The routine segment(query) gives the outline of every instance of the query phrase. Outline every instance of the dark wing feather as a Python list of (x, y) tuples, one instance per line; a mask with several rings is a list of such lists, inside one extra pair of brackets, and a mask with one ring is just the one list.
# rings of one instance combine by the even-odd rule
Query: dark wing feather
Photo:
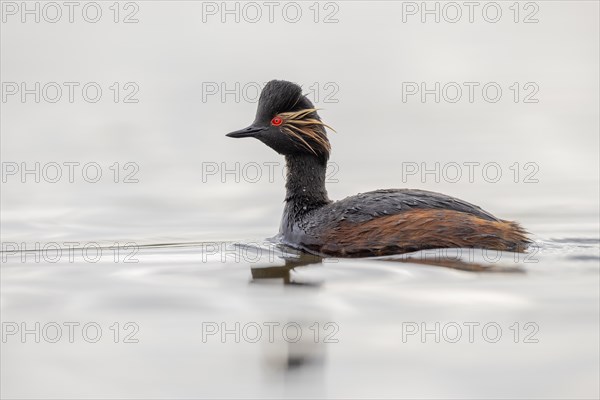
[(355, 195), (330, 204), (318, 210), (321, 218), (316, 218), (323, 222), (341, 220), (358, 223), (363, 222), (379, 217), (396, 214), (416, 209), (439, 209), (452, 210), (471, 214), (489, 221), (498, 221), (500, 220), (479, 207), (462, 200), (442, 194), (423, 190), (407, 189), (385, 189)]

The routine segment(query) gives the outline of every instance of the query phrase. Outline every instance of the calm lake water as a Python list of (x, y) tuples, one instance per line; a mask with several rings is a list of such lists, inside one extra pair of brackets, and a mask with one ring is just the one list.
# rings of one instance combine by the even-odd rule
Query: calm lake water
[[(402, 23), (403, 2), (320, 2), (319, 22), (335, 10), (336, 23), (315, 23), (312, 3), (300, 3), (305, 17), (298, 22), (247, 22), (248, 14), (225, 23), (201, 2), (137, 1), (137, 24), (114, 23), (110, 3), (102, 3), (104, 18), (99, 22), (22, 23), (10, 16), (1, 27), (2, 81), (28, 84), (56, 82), (68, 93), (64, 82), (95, 83), (104, 91), (101, 101), (89, 103), (77, 88), (74, 101), (51, 102), (53, 86), (36, 102), (32, 96), (9, 95), (2, 105), (0, 154), (2, 158), (0, 304), (2, 325), (1, 394), (3, 398), (431, 398), (598, 398), (600, 369), (599, 62), (598, 2), (536, 1), (538, 23), (515, 23), (509, 3), (501, 3), (504, 18), (499, 22), (420, 23), (420, 14)], [(408, 187), (439, 191), (479, 205), (501, 218), (522, 222), (536, 243), (527, 255), (455, 249), (373, 259), (321, 259), (299, 254), (268, 241), (277, 233), (284, 199), (284, 160), (257, 141), (228, 139), (223, 134), (250, 124), (256, 108), (254, 90), (275, 77), (300, 82), (337, 133), (329, 133), (333, 148), (328, 175), (328, 192), (333, 199), (380, 188)], [(498, 102), (489, 102), (478, 90), (473, 102), (440, 92), (441, 101), (404, 96), (415, 82), (429, 89), (455, 82), (467, 93), (463, 82), (492, 83), (504, 93)], [(523, 102), (523, 95), (531, 95), (538, 102)], [(521, 8), (520, 18), (536, 10)], [(123, 103), (126, 94), (140, 101)], [(115, 103), (115, 81), (121, 97)], [(515, 102), (515, 81), (521, 93)]]

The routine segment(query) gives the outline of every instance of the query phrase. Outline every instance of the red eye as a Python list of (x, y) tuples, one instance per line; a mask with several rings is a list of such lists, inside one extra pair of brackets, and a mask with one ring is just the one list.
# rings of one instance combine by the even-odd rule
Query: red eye
[(279, 117), (276, 116), (271, 120), (271, 124), (275, 126), (280, 126), (282, 124), (283, 120)]

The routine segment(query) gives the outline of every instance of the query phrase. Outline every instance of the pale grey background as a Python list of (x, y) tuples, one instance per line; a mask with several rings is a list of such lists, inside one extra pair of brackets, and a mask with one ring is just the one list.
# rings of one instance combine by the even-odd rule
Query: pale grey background
[[(309, 3), (303, 3), (304, 17), (296, 24), (287, 23), (276, 13), (274, 23), (220, 22), (219, 16), (206, 16), (208, 23), (202, 23), (202, 2), (139, 2), (138, 24), (114, 24), (106, 2), (102, 21), (92, 25), (79, 18), (73, 23), (21, 23), (11, 15), (2, 27), (2, 80), (12, 82), (99, 82), (105, 93), (100, 103), (89, 104), (83, 101), (35, 104), (30, 100), (24, 104), (11, 98), (2, 105), (2, 161), (99, 162), (106, 170), (114, 161), (138, 163), (140, 184), (57, 184), (12, 184), (2, 191), (4, 237), (20, 240), (35, 228), (37, 238), (46, 239), (57, 234), (57, 223), (81, 229), (73, 237), (81, 240), (123, 238), (151, 241), (166, 237), (184, 240), (226, 238), (274, 234), (283, 195), (281, 172), (276, 183), (235, 183), (230, 175), (225, 183), (215, 177), (202, 184), (202, 162), (283, 162), (279, 156), (258, 142), (230, 140), (223, 134), (252, 122), (256, 104), (228, 97), (225, 103), (216, 95), (202, 103), (202, 82), (233, 84), (261, 83), (274, 78), (292, 80), (304, 86), (337, 84), (336, 103), (320, 103), (322, 117), (338, 131), (330, 134), (339, 182), (328, 187), (332, 198), (339, 198), (361, 191), (389, 187), (419, 187), (442, 191), (470, 200), (510, 219), (521, 219), (526, 225), (552, 223), (557, 214), (566, 214), (583, 224), (598, 219), (598, 2), (539, 1), (538, 24), (513, 23), (509, 3), (501, 3), (504, 13), (499, 23), (486, 23), (478, 13), (475, 22), (421, 23), (415, 15), (402, 24), (402, 2), (338, 2), (337, 23), (313, 23)], [(439, 184), (430, 177), (423, 183), (418, 175), (402, 183), (400, 163), (405, 162), (498, 162), (506, 175), (514, 162), (537, 163), (539, 184), (512, 184), (508, 177), (493, 185), (479, 177), (475, 183)], [(498, 82), (505, 91), (499, 103), (487, 103), (478, 95), (475, 103), (420, 102), (416, 96), (402, 103), (402, 82), (468, 82)], [(138, 104), (113, 104), (108, 86), (114, 82), (138, 82)], [(536, 82), (540, 88), (537, 104), (514, 103), (508, 87), (514, 82)], [(70, 235), (74, 229), (58, 229), (62, 234)], [(253, 227), (235, 234), (241, 225)]]

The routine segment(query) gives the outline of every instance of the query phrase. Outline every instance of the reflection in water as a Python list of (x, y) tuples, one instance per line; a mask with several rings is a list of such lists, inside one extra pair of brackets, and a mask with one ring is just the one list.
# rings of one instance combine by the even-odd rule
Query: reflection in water
[(399, 262), (404, 263), (425, 265), (441, 267), (464, 271), (475, 272), (513, 273), (525, 273), (524, 269), (520, 267), (501, 264), (500, 265), (491, 263), (469, 262), (470, 261), (459, 260), (452, 258), (438, 258), (434, 260), (430, 260), (413, 257), (409, 257), (407, 258), (397, 259), (391, 258), (382, 260), (384, 261)]
[[(273, 373), (282, 372), (287, 374), (305, 372), (301, 370), (319, 370), (322, 365), (324, 365), (326, 356), (326, 349), (322, 339), (324, 337), (323, 332), (324, 323), (316, 323), (311, 321), (293, 320), (289, 319), (285, 324), (295, 327), (289, 330), (290, 335), (286, 335), (279, 337), (273, 342), (266, 342), (263, 351), (264, 362), (269, 371)], [(297, 332), (302, 332), (302, 335), (297, 335)]]
[[(277, 337), (275, 341), (265, 343), (263, 350), (264, 363), (268, 371), (275, 374), (279, 372), (284, 372), (284, 383), (294, 385), (287, 380), (298, 374), (305, 375), (309, 373), (313, 382), (322, 380), (323, 367), (325, 359), (325, 347), (320, 339), (324, 337), (323, 327), (325, 323), (305, 320), (296, 311), (291, 309), (299, 318), (287, 318), (287, 322), (281, 324), (292, 328), (285, 331), (283, 337)], [(277, 245), (278, 259), (285, 261), (283, 266), (273, 266), (272, 262), (258, 265), (251, 265), (252, 284), (264, 282), (271, 282), (279, 280), (287, 286), (310, 288), (318, 288), (322, 285), (318, 282), (300, 281), (291, 277), (295, 268), (322, 265), (324, 259), (318, 256), (298, 251), (282, 245)], [(264, 247), (253, 247), (257, 251), (263, 251)], [(248, 249), (253, 246), (241, 245)], [(313, 390), (317, 387), (312, 384)]]
[[(323, 322), (315, 327), (314, 322), (302, 322), (300, 318), (291, 318), (287, 317), (287, 324), (296, 324), (303, 333), (302, 337), (297, 340), (284, 337), (274, 342), (265, 343), (263, 350), (263, 358), (266, 371), (276, 376), (280, 373), (284, 374), (282, 378), (286, 386), (290, 385), (290, 390), (301, 377), (305, 382), (309, 373), (311, 382), (317, 382), (323, 379), (325, 370), (326, 346), (321, 339), (325, 336), (323, 330)], [(277, 258), (284, 261), (284, 265), (274, 265), (273, 261), (250, 266), (252, 278), (250, 284), (269, 282), (280, 282), (285, 286), (320, 288), (322, 283), (299, 280), (298, 274), (292, 275), (296, 268), (302, 268), (314, 266), (323, 267), (324, 258), (319, 256), (295, 250), (279, 244), (277, 248), (279, 253)], [(513, 266), (501, 263), (472, 259), (461, 254), (457, 257), (451, 257), (446, 250), (435, 253), (436, 257), (431, 257), (431, 253), (416, 252), (406, 255), (375, 258), (379, 261), (394, 262), (405, 264), (433, 266), (471, 272), (524, 273), (524, 269), (519, 266)], [(254, 247), (255, 252), (263, 250), (259, 247)], [(250, 249), (254, 246), (238, 245)], [(312, 335), (314, 328), (319, 331)], [(291, 310), (298, 316), (297, 310)]]
[(286, 264), (282, 266), (266, 266), (268, 267), (255, 266), (251, 267), (252, 277), (252, 282), (256, 283), (264, 279), (282, 279), (284, 285), (294, 285), (319, 287), (321, 283), (315, 282), (303, 282), (291, 279), (291, 272), (296, 268), (311, 265), (321, 265), (324, 258), (306, 253), (298, 253), (298, 255), (282, 255), (281, 257)]
[[(519, 260), (526, 260), (530, 256), (526, 253), (497, 252), (491, 257), (485, 257), (487, 250), (481, 249), (433, 249), (405, 254), (380, 257), (365, 258), (371, 260), (434, 266), (471, 272), (516, 273), (525, 273), (524, 269), (518, 264)], [(270, 264), (266, 266), (255, 266), (251, 267), (253, 283), (265, 279), (282, 279), (284, 285), (320, 286), (312, 282), (301, 282), (291, 279), (291, 272), (296, 268), (311, 265), (322, 265), (324, 258), (320, 256), (293, 249), (283, 245), (276, 245), (279, 252), (279, 259), (284, 259), (285, 265), (281, 266), (274, 266)], [(535, 254), (539, 249), (534, 245), (529, 253)], [(473, 255), (479, 253), (484, 255), (478, 259), (473, 259)], [(511, 262), (517, 265), (511, 265), (507, 262)], [(537, 262), (534, 258), (529, 261)]]
[[(270, 373), (284, 372), (284, 383), (294, 376), (299, 375), (311, 374), (311, 382), (319, 381), (323, 378), (326, 350), (325, 346), (319, 338), (323, 338), (323, 323), (317, 326), (318, 332), (313, 336), (305, 334), (316, 328), (314, 323), (299, 322), (298, 319), (288, 319), (288, 323), (298, 324), (300, 330), (304, 332), (304, 336), (296, 341), (282, 338), (274, 342), (266, 343), (263, 352), (264, 363)], [(283, 245), (277, 245), (278, 259), (284, 261), (284, 265), (275, 266), (271, 263), (250, 266), (252, 278), (251, 283), (271, 282), (279, 280), (286, 286), (306, 287), (319, 288), (322, 284), (317, 282), (299, 281), (297, 276), (294, 280), (291, 275), (295, 269), (310, 266), (323, 266), (324, 258), (316, 255), (295, 250)], [(372, 260), (433, 266), (471, 272), (520, 273), (525, 273), (524, 269), (519, 266), (513, 266), (502, 263), (486, 261), (465, 260), (462, 254), (457, 257), (448, 256), (447, 248), (437, 252), (435, 257), (431, 257), (431, 253), (418, 252), (395, 256), (371, 258)], [(236, 244), (248, 250), (260, 252), (265, 248), (241, 244)]]

